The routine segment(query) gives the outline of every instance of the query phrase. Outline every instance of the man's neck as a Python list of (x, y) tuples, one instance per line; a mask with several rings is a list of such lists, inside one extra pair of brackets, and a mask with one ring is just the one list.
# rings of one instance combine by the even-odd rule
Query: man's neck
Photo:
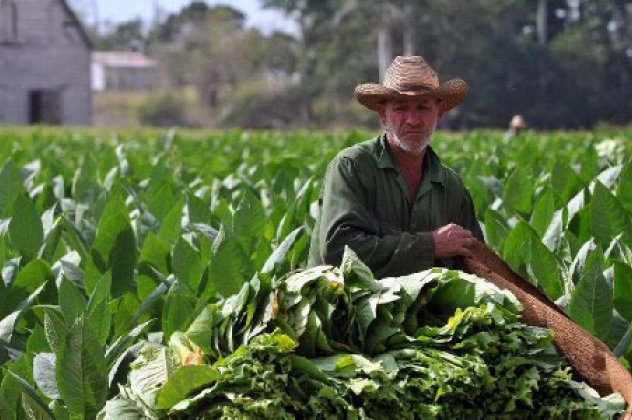
[(386, 138), (389, 149), (395, 161), (401, 170), (405, 173), (411, 173), (418, 172), (420, 176), (423, 171), (423, 165), (426, 149), (425, 149), (419, 154), (411, 153), (401, 149), (392, 141), (391, 136), (387, 134)]
[(407, 184), (410, 199), (414, 200), (421, 184), (423, 173), (423, 166), (426, 149), (424, 149), (420, 155), (407, 152), (403, 150), (393, 143), (388, 134), (387, 136), (387, 141), (388, 147)]

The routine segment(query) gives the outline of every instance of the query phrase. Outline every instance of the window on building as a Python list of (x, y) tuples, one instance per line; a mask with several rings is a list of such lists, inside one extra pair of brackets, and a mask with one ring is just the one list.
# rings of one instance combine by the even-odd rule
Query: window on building
[(12, 42), (17, 40), (17, 11), (16, 4), (10, 0), (0, 0), (0, 42)]

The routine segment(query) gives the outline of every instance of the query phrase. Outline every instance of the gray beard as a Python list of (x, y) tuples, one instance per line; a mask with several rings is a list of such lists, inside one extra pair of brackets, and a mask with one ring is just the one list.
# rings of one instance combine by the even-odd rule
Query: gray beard
[(386, 132), (391, 136), (394, 145), (407, 153), (417, 156), (421, 155), (425, 149), (430, 143), (431, 138), (434, 133), (436, 126), (430, 130), (424, 138), (424, 142), (412, 144), (407, 143), (402, 139), (393, 133), (390, 127), (386, 127)]

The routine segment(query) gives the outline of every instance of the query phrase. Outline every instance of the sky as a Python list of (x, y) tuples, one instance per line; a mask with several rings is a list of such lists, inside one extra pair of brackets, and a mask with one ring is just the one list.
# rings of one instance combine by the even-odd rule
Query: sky
[[(74, 6), (86, 16), (91, 24), (97, 15), (101, 23), (109, 22), (113, 23), (122, 22), (140, 17), (143, 21), (150, 22), (155, 16), (156, 7), (160, 10), (161, 14), (177, 12), (192, 1), (190, 0), (69, 0), (70, 4)], [(280, 30), (288, 32), (296, 32), (296, 24), (279, 11), (261, 8), (259, 0), (205, 0), (208, 5), (228, 5), (243, 12), (247, 16), (246, 25), (260, 28), (263, 32), (268, 33), (274, 30)]]

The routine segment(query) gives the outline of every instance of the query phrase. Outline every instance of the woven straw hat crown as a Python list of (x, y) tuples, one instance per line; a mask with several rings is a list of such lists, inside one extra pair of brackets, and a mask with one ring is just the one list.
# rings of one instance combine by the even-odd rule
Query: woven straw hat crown
[(355, 90), (355, 95), (358, 101), (372, 110), (376, 110), (377, 106), (385, 100), (401, 98), (403, 96), (415, 96), (421, 99), (436, 98), (443, 102), (445, 111), (449, 110), (462, 102), (469, 88), (466, 82), (460, 79), (452, 79), (441, 85), (437, 74), (421, 56), (397, 56), (385, 72), (382, 85), (370, 83), (358, 85)]

